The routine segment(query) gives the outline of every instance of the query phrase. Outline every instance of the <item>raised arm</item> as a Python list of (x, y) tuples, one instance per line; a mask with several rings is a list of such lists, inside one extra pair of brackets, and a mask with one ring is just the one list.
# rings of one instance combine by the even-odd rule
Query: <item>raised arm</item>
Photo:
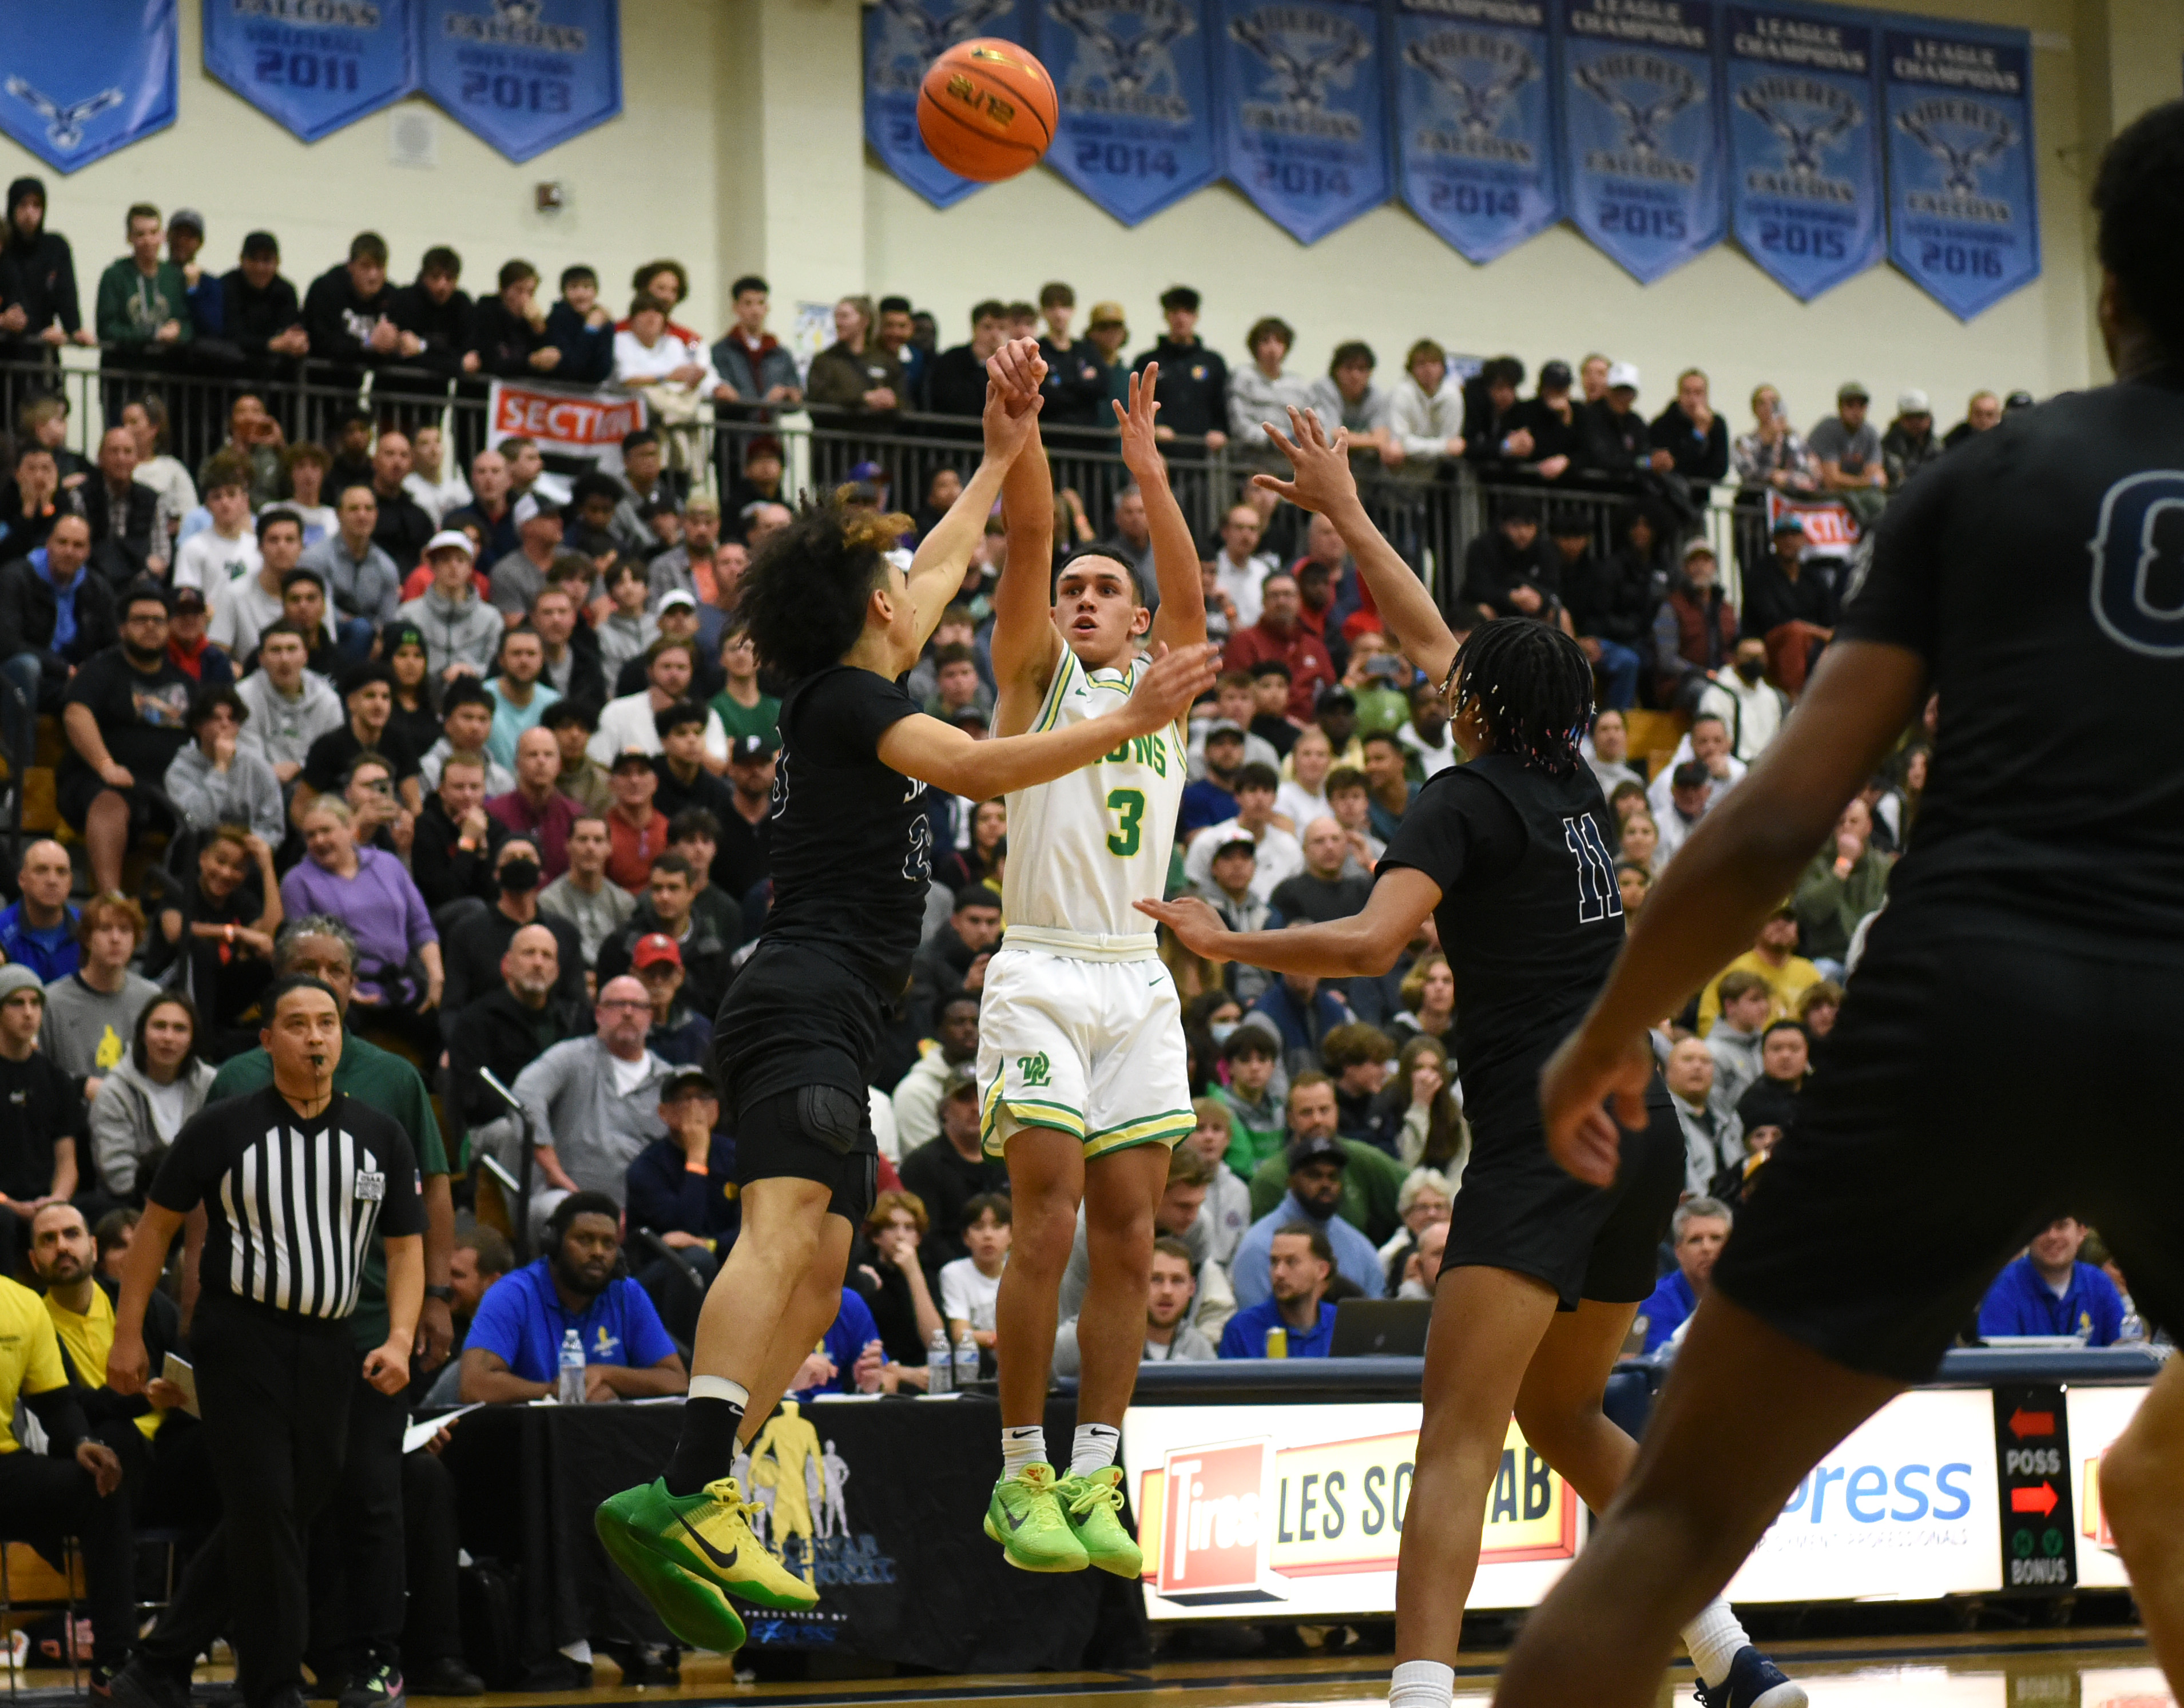
[(1217, 650), (1203, 644), (1156, 658), (1124, 705), (1112, 712), (1049, 732), (978, 741), (950, 724), (923, 715), (900, 719), (880, 738), (877, 751), (881, 760), (899, 773), (972, 799), (983, 800), (1063, 776), (1084, 767), (1132, 739), (1162, 731), (1184, 715), (1192, 703), (1212, 687), (1218, 663)]
[(1169, 927), (1190, 952), (1213, 961), (1232, 960), (1272, 971), (1333, 977), (1378, 975), (1389, 971), (1441, 897), (1440, 887), (1416, 868), (1388, 867), (1374, 883), (1364, 909), (1357, 914), (1327, 922), (1269, 931), (1233, 932), (1208, 904), (1193, 898), (1170, 901), (1141, 899), (1133, 904), (1139, 910)]
[(1422, 581), (1374, 526), (1360, 500), (1348, 458), (1346, 434), (1338, 431), (1331, 442), (1316, 414), (1291, 407), (1289, 411), (1294, 440), (1269, 423), (1266, 435), (1291, 463), (1292, 476), (1287, 481), (1261, 473), (1253, 482), (1303, 508), (1325, 515), (1335, 526), (1370, 590), (1384, 625), (1411, 662), (1436, 684), (1446, 680), (1457, 653), (1457, 641)]
[[(1052, 618), (1054, 494), (1050, 470), (1036, 426), (1010, 468), (1000, 492), (1008, 545), (1002, 574), (993, 596), (994, 619), (990, 635), (992, 664), (1000, 690), (993, 733), (1007, 737), (1028, 730), (1061, 661), (1064, 641)], [(1006, 345), (989, 366), (1009, 394), (1008, 408), (1020, 412), (1035, 407), (1046, 370), (1034, 340), (1020, 339)]]
[(1114, 403), (1124, 463), (1138, 486), (1146, 509), (1161, 597), (1149, 638), (1173, 648), (1200, 644), (1206, 639), (1206, 612), (1196, 544), (1171, 487), (1167, 465), (1156, 441), (1157, 363), (1130, 376), (1128, 408)]
[(1038, 403), (1011, 415), (1002, 388), (989, 381), (983, 420), (985, 456), (955, 503), (919, 545), (906, 576), (917, 622), (916, 643), (921, 651), (936, 627), (942, 614), (961, 589), (964, 570), (983, 535), (984, 525), (1012, 464), (1036, 436)]

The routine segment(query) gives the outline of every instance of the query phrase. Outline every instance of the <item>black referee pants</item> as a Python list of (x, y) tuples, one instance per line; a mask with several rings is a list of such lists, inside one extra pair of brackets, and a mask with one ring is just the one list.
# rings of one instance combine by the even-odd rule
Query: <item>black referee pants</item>
[(300, 1683), (309, 1614), (306, 1546), (312, 1522), (338, 1485), (346, 1444), (350, 1394), (359, 1363), (345, 1321), (309, 1319), (209, 1293), (200, 1299), (191, 1335), (205, 1443), (225, 1506), (220, 1527), (193, 1559), (169, 1610), (142, 1647), (148, 1661), (181, 1677), (224, 1628), (236, 1648), (239, 1683), (248, 1708), (261, 1708), (284, 1686)]
[(0, 1455), (0, 1538), (26, 1541), (58, 1569), (63, 1559), (62, 1538), (74, 1537), (83, 1559), (88, 1605), (94, 1631), (94, 1659), (100, 1666), (120, 1667), (128, 1658), (135, 1631), (129, 1505), (122, 1489), (102, 1499), (92, 1474), (70, 1457), (61, 1459), (18, 1450)]
[(408, 1392), (387, 1396), (353, 1373), (349, 1384), (347, 1452), (334, 1495), (310, 1529), (310, 1653), (315, 1674), (359, 1671), (378, 1661), (398, 1662), (404, 1616), (405, 1566), (403, 1503), (402, 1440), (408, 1421)]

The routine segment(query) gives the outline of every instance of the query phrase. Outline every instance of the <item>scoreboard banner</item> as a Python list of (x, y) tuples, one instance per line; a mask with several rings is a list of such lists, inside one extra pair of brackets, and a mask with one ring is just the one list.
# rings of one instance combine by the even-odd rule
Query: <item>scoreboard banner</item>
[(410, 93), (416, 86), (416, 32), (410, 0), (204, 0), (203, 52), (205, 70), (246, 101), (304, 141), (315, 141)]
[(960, 176), (941, 165), (925, 146), (916, 122), (919, 91), (927, 70), (948, 48), (973, 39), (989, 36), (1019, 42), (1029, 39), (1028, 0), (879, 0), (864, 14), (865, 89), (864, 120), (866, 143), (894, 176), (938, 209), (949, 208), (984, 186)]
[(63, 8), (21, 3), (0, 7), (0, 131), (58, 172), (70, 173), (173, 124), (177, 112), (178, 56), (176, 0), (76, 0)]
[(1301, 243), (1311, 244), (1389, 199), (1392, 191), (1379, 8), (1357, 0), (1214, 0), (1223, 50), (1221, 132), (1226, 175), (1260, 210)]
[(1490, 261), (1561, 219), (1563, 211), (1553, 98), (1556, 82), (1546, 0), (1395, 0), (1394, 28), (1396, 142), (1404, 201), (1427, 226), (1474, 264)]
[(1588, 239), (1641, 281), (1650, 284), (1721, 241), (1726, 230), (1724, 118), (1716, 49), (1719, 23), (1713, 0), (1659, 0), (1640, 11), (1612, 0), (1562, 0), (1563, 49), (1568, 91), (1563, 102), (1563, 148), (1570, 217)]
[(421, 86), (451, 118), (513, 162), (521, 163), (619, 115), (621, 110), (619, 0), (415, 0), (419, 21)]
[(1756, 264), (1797, 298), (1808, 301), (1880, 262), (1885, 248), (1882, 151), (1875, 67), (1876, 27), (1863, 16), (1816, 8), (1730, 4), (1726, 7), (1724, 37), (1729, 109), (1732, 225), (1740, 245)]
[(1918, 21), (1880, 31), (1887, 133), (1890, 256), (1897, 267), (1959, 319), (1967, 320), (2038, 275), (2041, 270), (2030, 90), (2031, 48), (2027, 32)]
[(1060, 107), (1056, 136), (1046, 159), (1058, 174), (1124, 225), (1134, 225), (1221, 175), (1215, 130), (1212, 49), (1196, 0), (1039, 0), (1034, 47), (1056, 83)]

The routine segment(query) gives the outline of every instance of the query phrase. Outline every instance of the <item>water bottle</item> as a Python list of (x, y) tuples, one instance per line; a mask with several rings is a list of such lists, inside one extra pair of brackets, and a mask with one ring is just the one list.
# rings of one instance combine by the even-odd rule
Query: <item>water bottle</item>
[(933, 1329), (928, 1344), (927, 1366), (928, 1374), (928, 1394), (933, 1395), (944, 1395), (952, 1391), (952, 1355), (944, 1327)]
[(953, 1361), (953, 1383), (956, 1392), (964, 1392), (979, 1379), (979, 1349), (970, 1329), (967, 1327), (954, 1349)]
[(2146, 1323), (2131, 1305), (2121, 1320), (2114, 1342), (2115, 1345), (2145, 1346), (2148, 1338)]
[(580, 1336), (577, 1329), (570, 1328), (565, 1332), (559, 1354), (557, 1396), (560, 1404), (581, 1405), (586, 1399), (586, 1361)]

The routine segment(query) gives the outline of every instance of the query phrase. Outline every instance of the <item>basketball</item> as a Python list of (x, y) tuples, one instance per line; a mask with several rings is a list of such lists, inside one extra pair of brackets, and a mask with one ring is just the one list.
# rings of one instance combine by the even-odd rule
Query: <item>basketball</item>
[(1016, 175), (1038, 162), (1051, 142), (1058, 114), (1055, 86), (1045, 67), (1028, 52), (1005, 40), (979, 39), (957, 44), (936, 59), (923, 78), (918, 104), (919, 131), (934, 159), (958, 175), (980, 182), (999, 181)]

